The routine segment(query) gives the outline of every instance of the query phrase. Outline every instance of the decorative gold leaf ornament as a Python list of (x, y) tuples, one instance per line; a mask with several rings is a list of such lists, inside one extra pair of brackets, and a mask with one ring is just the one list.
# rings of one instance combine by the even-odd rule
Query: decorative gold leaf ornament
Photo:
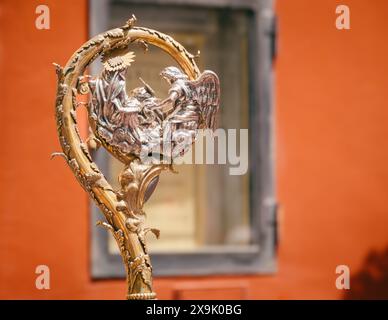
[(113, 53), (114, 54), (108, 55), (102, 59), (104, 68), (109, 71), (116, 71), (121, 70), (130, 66), (133, 61), (135, 60), (135, 56), (134, 52), (131, 51), (127, 53), (122, 54), (122, 50), (118, 50)]

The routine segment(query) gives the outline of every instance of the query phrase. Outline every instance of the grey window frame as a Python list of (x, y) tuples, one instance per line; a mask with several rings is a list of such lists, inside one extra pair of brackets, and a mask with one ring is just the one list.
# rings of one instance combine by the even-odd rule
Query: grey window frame
[[(276, 272), (277, 220), (277, 206), (275, 197), (274, 170), (274, 127), (273, 82), (272, 64), (274, 53), (274, 24), (273, 0), (119, 0), (112, 0), (121, 3), (165, 5), (188, 5), (206, 8), (224, 8), (249, 10), (252, 14), (251, 25), (249, 67), (249, 87), (250, 137), (260, 137), (256, 139), (250, 138), (250, 159), (251, 164), (250, 181), (250, 204), (252, 229), (257, 230), (253, 236), (252, 245), (238, 249), (225, 248), (225, 250), (209, 251), (203, 250), (188, 253), (153, 253), (151, 257), (155, 276), (199, 275), (226, 274), (234, 275), (241, 274), (268, 274)], [(102, 228), (96, 228), (96, 221), (102, 218), (101, 214), (95, 205), (91, 204), (90, 234), (91, 238), (91, 258), (90, 271), (93, 279), (124, 278), (125, 274), (120, 255), (110, 254), (108, 248), (108, 233)], [(108, 29), (108, 13), (111, 0), (90, 0), (89, 5), (89, 35), (93, 36)], [(107, 161), (105, 153), (96, 152), (94, 156), (96, 162), (103, 171), (107, 172)]]

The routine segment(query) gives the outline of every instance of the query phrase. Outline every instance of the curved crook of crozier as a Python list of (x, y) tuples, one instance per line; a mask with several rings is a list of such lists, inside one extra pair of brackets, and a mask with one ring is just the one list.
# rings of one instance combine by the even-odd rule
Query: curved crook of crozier
[[(164, 165), (142, 165), (139, 160), (129, 157), (121, 160), (127, 165), (119, 178), (122, 187), (119, 192), (115, 192), (92, 159), (86, 145), (80, 137), (77, 125), (76, 112), (76, 96), (80, 78), (89, 64), (100, 55), (112, 50), (127, 47), (130, 43), (139, 41), (156, 45), (171, 55), (190, 78), (194, 79), (199, 75), (199, 71), (194, 61), (194, 57), (190, 54), (178, 43), (168, 36), (153, 30), (133, 26), (135, 19), (130, 19), (125, 26), (108, 31), (93, 38), (84, 44), (70, 59), (64, 68), (55, 65), (58, 78), (58, 83), (56, 105), (56, 119), (59, 138), (65, 159), (79, 182), (99, 207), (106, 218), (106, 222), (101, 224), (111, 231), (119, 246), (127, 274), (128, 292), (127, 299), (154, 299), (156, 295), (152, 288), (152, 269), (145, 242), (145, 235), (148, 231), (152, 231), (158, 236), (158, 230), (144, 227), (144, 218), (143, 205), (154, 189), (161, 171), (168, 167)], [(109, 150), (109, 146), (102, 141), (104, 147)], [(115, 150), (110, 150), (113, 154)]]

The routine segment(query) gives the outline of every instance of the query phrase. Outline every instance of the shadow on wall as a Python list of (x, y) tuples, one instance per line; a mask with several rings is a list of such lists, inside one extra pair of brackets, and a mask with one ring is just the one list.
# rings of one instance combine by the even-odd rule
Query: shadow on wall
[(363, 266), (359, 272), (351, 277), (350, 282), (350, 289), (344, 294), (343, 298), (347, 300), (356, 299), (388, 299), (388, 247), (384, 250), (379, 252), (373, 249), (366, 257)]

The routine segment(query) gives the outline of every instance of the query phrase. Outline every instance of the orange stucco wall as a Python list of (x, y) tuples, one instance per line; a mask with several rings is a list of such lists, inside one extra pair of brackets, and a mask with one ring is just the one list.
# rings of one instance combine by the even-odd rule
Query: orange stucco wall
[[(388, 245), (388, 203), (386, 199), (388, 188), (388, 150), (386, 146), (388, 110), (386, 106), (387, 92), (388, 46), (386, 41), (388, 1), (382, 0), (346, 0), (351, 10), (351, 30), (339, 31), (334, 26), (336, 5), (341, 1), (278, 0), (276, 7), (279, 23), (278, 54), (275, 67), (276, 133), (276, 173), (277, 195), (282, 207), (280, 219), (280, 242), (278, 254), (278, 272), (271, 276), (178, 278), (155, 279), (155, 286), (160, 298), (173, 298), (174, 289), (189, 287), (225, 287), (245, 283), (248, 298), (341, 298), (344, 294), (335, 287), (335, 266), (342, 264), (348, 265), (353, 275), (362, 270), (365, 257), (374, 250), (384, 250)], [(63, 65), (70, 56), (87, 38), (87, 2), (83, 0), (45, 0), (51, 10), (51, 30), (35, 30), (35, 8), (41, 1), (3, 0), (0, 4), (0, 101), (2, 147), (0, 153), (0, 298), (60, 299), (124, 298), (125, 282), (120, 280), (91, 282), (89, 272), (89, 246), (88, 199), (61, 158), (49, 161), (51, 152), (59, 150), (54, 121), (55, 73), (51, 63), (55, 61)], [(51, 272), (51, 290), (35, 289), (35, 267), (41, 264), (49, 265)]]

